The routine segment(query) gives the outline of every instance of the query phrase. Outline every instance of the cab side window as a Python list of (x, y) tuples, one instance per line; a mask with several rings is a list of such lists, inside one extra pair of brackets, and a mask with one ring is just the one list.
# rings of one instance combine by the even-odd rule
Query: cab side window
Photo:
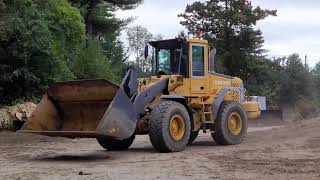
[(204, 61), (204, 46), (202, 46), (192, 45), (192, 76), (198, 77), (205, 76)]

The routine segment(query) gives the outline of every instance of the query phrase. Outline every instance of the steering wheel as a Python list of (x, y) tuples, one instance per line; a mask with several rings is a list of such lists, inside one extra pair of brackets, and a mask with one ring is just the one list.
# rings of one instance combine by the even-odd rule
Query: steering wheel
[(170, 69), (170, 64), (161, 64), (160, 67), (164, 69)]

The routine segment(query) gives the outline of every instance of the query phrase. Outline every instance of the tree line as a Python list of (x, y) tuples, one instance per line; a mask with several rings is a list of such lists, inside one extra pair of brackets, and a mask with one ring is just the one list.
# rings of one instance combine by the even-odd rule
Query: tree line
[[(120, 19), (115, 16), (116, 10), (124, 10), (133, 9), (142, 4), (142, 0), (0, 0), (0, 104), (4, 105), (13, 104), (18, 101), (32, 100), (37, 101), (51, 83), (58, 81), (79, 79), (106, 78), (115, 82), (120, 82), (125, 72), (128, 63), (132, 63), (128, 56), (132, 56), (141, 76), (150, 75), (150, 62), (144, 60), (143, 56), (144, 46), (148, 41), (162, 39), (162, 35), (153, 35), (143, 26), (127, 27), (134, 18)], [(257, 22), (271, 16), (276, 16), (278, 11), (254, 7), (248, 0), (209, 0), (205, 2), (197, 1), (186, 6), (185, 11), (178, 15), (181, 19), (181, 23), (187, 30), (176, 35), (182, 37), (201, 31), (204, 39), (208, 40), (211, 46), (217, 49), (216, 68), (218, 72), (242, 78), (249, 94), (267, 96), (268, 109), (279, 109), (289, 106), (298, 109), (304, 117), (318, 111), (319, 103), (319, 93), (317, 88), (320, 83), (320, 62), (313, 68), (304, 65), (297, 54), (293, 54), (287, 57), (271, 59), (267, 57), (268, 51), (262, 48), (264, 41), (262, 31), (255, 27)], [(128, 48), (119, 38), (122, 30), (127, 30)]]

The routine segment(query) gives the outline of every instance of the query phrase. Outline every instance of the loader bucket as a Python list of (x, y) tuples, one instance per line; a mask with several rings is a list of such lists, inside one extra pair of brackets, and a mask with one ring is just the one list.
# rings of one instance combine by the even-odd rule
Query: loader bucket
[(58, 82), (54, 84), (49, 88), (39, 104), (24, 125), (20, 131), (26, 133), (33, 133), (50, 136), (54, 136), (74, 138), (79, 137), (98, 137), (103, 136), (120, 139), (129, 138), (134, 133), (136, 126), (136, 117), (133, 105), (123, 87), (116, 85), (109, 81), (105, 80), (86, 80), (82, 81), (78, 81)]

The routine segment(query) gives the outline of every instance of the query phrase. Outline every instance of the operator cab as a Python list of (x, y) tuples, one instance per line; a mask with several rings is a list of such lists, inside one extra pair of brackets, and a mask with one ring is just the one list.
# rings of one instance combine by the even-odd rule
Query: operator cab
[[(152, 57), (152, 71), (154, 75), (181, 75), (186, 78), (193, 77), (205, 77), (209, 73), (214, 73), (214, 54), (216, 53), (211, 53), (209, 63), (208, 58), (210, 49), (206, 40), (191, 39), (185, 38), (177, 38), (175, 39), (163, 40), (157, 41), (153, 41), (149, 43), (152, 47), (153, 56)], [(188, 64), (190, 60), (192, 63)], [(148, 51), (148, 48), (145, 50)]]
[(176, 38), (178, 39), (171, 39), (167, 40), (155, 41), (149, 43), (152, 47), (153, 56), (152, 59), (152, 70), (154, 74), (159, 75), (168, 75), (177, 74), (181, 75), (185, 77), (188, 77), (188, 48), (189, 48), (188, 44), (185, 40), (181, 38)]

